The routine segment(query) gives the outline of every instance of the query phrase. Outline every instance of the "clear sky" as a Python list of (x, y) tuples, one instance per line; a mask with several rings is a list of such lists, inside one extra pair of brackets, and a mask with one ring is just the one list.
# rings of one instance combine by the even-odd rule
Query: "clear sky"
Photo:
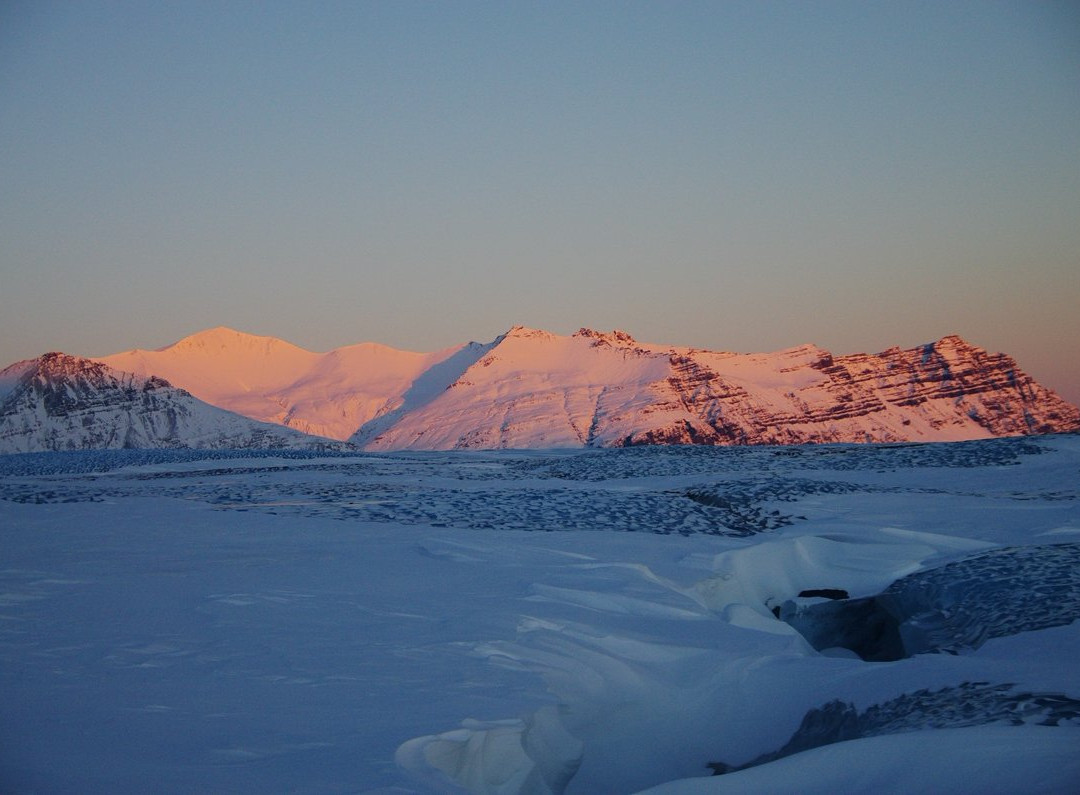
[(206, 327), (224, 325), (322, 350), (365, 340), (427, 351), (474, 339), (487, 342), (518, 322), (566, 334), (582, 326), (625, 329), (644, 341), (759, 352), (811, 341), (840, 353), (913, 346), (952, 333), (1017, 357), (1024, 370), (1080, 403), (1080, 4), (1069, 2), (491, 2), (133, 2), (2, 0), (0, 13), (0, 365), (55, 349), (88, 356), (164, 345)]

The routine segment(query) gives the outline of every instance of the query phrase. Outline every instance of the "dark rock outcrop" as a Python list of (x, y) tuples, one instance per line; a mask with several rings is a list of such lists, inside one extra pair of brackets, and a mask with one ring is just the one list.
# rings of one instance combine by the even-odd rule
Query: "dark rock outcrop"
[(280, 426), (257, 422), (206, 404), (161, 378), (120, 372), (101, 363), (55, 352), (16, 364), (0, 372), (0, 453), (100, 449), (147, 448), (347, 448), (345, 444), (306, 435)]
[(990, 724), (1059, 726), (1063, 725), (1080, 725), (1080, 700), (1058, 693), (1015, 692), (1011, 684), (996, 685), (985, 682), (966, 682), (937, 690), (922, 689), (873, 706), (860, 713), (853, 704), (835, 700), (806, 713), (799, 727), (786, 744), (776, 751), (765, 754), (745, 764), (736, 766), (715, 762), (708, 765), (716, 776), (768, 763), (806, 750), (855, 739), (901, 733), (930, 728), (959, 728)]
[(997, 549), (903, 577), (876, 596), (805, 604), (789, 601), (780, 607), (779, 617), (797, 629), (816, 649), (847, 648), (868, 661), (890, 661), (922, 653), (960, 653), (978, 648), (989, 639), (1068, 624), (1080, 618), (1080, 543), (1065, 543)]

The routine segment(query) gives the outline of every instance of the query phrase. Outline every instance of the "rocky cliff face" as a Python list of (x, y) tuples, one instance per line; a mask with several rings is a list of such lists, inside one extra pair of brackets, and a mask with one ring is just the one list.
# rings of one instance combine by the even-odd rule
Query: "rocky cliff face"
[(670, 359), (672, 370), (664, 390), (691, 415), (686, 420), (628, 435), (620, 443), (794, 444), (810, 442), (876, 442), (962, 439), (1080, 430), (1080, 412), (1022, 372), (1009, 356), (989, 353), (953, 335), (933, 343), (906, 350), (893, 348), (876, 355), (862, 354), (835, 357), (823, 351), (801, 367), (778, 368), (791, 375), (803, 369), (820, 375), (793, 389), (772, 390), (772, 395), (724, 375), (722, 363), (713, 367), (694, 354), (673, 354)]
[[(569, 337), (517, 326), (491, 343), (463, 345), (433, 354), (416, 354), (365, 344), (316, 355), (279, 341), (216, 328), (156, 352), (134, 351), (94, 361), (53, 353), (0, 371), (0, 452), (95, 447), (286, 447), (334, 444), (264, 420), (345, 438), (366, 449), (562, 448), (666, 444), (732, 445), (959, 440), (1080, 430), (1080, 411), (1031, 379), (1005, 354), (991, 354), (953, 335), (912, 349), (891, 348), (881, 353), (837, 356), (812, 344), (764, 354), (741, 354), (646, 344), (621, 331), (607, 333), (584, 329)], [(114, 369), (117, 361), (129, 362), (132, 370)], [(192, 397), (193, 389), (218, 409)]]
[(206, 404), (157, 377), (142, 377), (112, 369), (104, 364), (60, 353), (50, 353), (36, 359), (18, 363), (0, 372), (0, 453), (89, 449), (188, 447), (221, 448), (291, 448), (324, 446), (329, 442), (274, 425), (259, 423)]
[(623, 332), (604, 334), (585, 328), (570, 338), (516, 328), (434, 402), (367, 442), (375, 449), (421, 448), (611, 446), (646, 444), (786, 444), (840, 442), (940, 441), (1080, 430), (1080, 412), (1022, 372), (1008, 355), (991, 354), (954, 336), (908, 350), (893, 348), (878, 354), (839, 356), (809, 345), (769, 354), (735, 354), (644, 345)]

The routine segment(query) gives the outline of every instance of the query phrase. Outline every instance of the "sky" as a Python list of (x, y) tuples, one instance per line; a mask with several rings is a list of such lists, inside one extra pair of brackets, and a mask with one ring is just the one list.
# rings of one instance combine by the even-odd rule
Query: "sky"
[(776, 350), (811, 341), (838, 354), (910, 347), (956, 332), (978, 346), (1016, 356), (1023, 370), (1080, 404), (1080, 5), (1069, 2), (495, 2), (137, 2), (0, 0), (0, 366), (55, 349), (86, 356), (161, 346), (218, 324), (282, 338), (317, 352), (366, 340), (422, 352), (495, 337), (518, 323), (564, 334), (580, 328), (625, 329), (642, 341), (744, 352)]

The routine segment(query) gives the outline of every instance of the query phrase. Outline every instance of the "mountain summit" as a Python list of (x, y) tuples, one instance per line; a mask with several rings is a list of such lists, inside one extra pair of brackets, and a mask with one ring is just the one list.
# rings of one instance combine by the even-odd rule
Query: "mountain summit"
[(468, 346), (460, 346), (433, 353), (414, 353), (372, 343), (361, 343), (322, 353), (308, 351), (277, 338), (251, 335), (220, 326), (189, 336), (174, 344), (154, 351), (133, 350), (104, 357), (97, 360), (118, 370), (145, 376), (156, 375), (180, 386), (199, 399), (216, 406), (264, 422), (278, 423), (306, 433), (345, 440), (366, 422), (395, 409), (419, 377)]
[(15, 364), (0, 372), (0, 453), (123, 448), (319, 448), (344, 447), (339, 443), (299, 433), (277, 425), (256, 422), (198, 400), (158, 376), (145, 377), (115, 370), (99, 362), (55, 352)]
[[(604, 332), (583, 328), (569, 337), (518, 325), (488, 344), (470, 343), (431, 353), (415, 353), (366, 342), (316, 354), (276, 338), (251, 335), (219, 326), (155, 351), (133, 350), (91, 361), (54, 353), (0, 371), (0, 404), (7, 451), (104, 446), (212, 443), (201, 430), (174, 434), (155, 417), (196, 417), (215, 405), (230, 422), (255, 420), (376, 450), (424, 449), (605, 447), (644, 444), (694, 444), (725, 445), (855, 442), (941, 441), (1080, 430), (1080, 411), (1023, 373), (1008, 355), (988, 352), (954, 335), (910, 349), (891, 348), (877, 354), (837, 355), (807, 344), (773, 353), (740, 354), (643, 343), (624, 331)], [(47, 430), (74, 412), (83, 412), (57, 430)], [(230, 440), (253, 438), (245, 435), (222, 431)]]
[(990, 354), (954, 335), (907, 351), (895, 347), (881, 353), (836, 356), (811, 344), (767, 354), (739, 354), (645, 344), (618, 330), (607, 334), (586, 328), (569, 337), (515, 327), (440, 396), (372, 438), (356, 439), (372, 449), (426, 449), (615, 446), (642, 444), (789, 444), (831, 442), (943, 441), (1080, 429), (1080, 412), (1023, 373), (1008, 355)]

